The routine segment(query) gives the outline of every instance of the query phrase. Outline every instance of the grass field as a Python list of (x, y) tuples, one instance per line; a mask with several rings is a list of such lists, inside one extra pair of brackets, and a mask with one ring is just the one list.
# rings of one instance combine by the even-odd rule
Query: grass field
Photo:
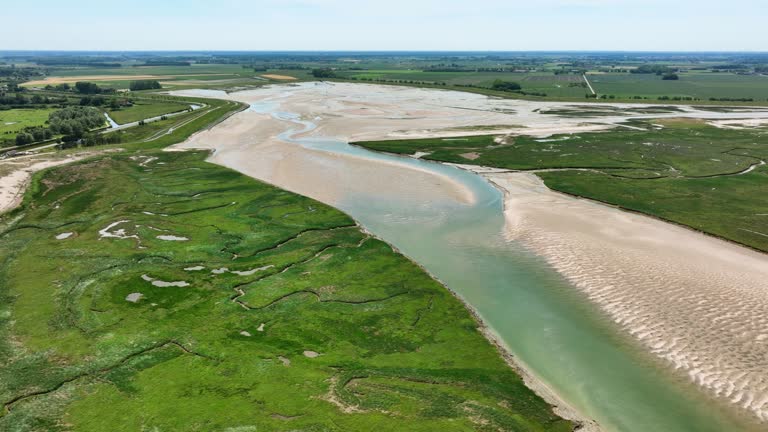
[(37, 178), (23, 208), (7, 219), (15, 221), (3, 227), (0, 274), (3, 298), (0, 391), (5, 410), (0, 426), (4, 430), (225, 430), (232, 427), (248, 430), (570, 430), (570, 424), (555, 417), (547, 405), (527, 389), (480, 333), (466, 309), (439, 284), (384, 243), (362, 233), (349, 217), (320, 203), (257, 182), (236, 173), (204, 162), (205, 153), (174, 153), (146, 151), (98, 159), (49, 171)]
[(151, 101), (142, 99), (135, 101), (134, 105), (130, 107), (107, 111), (111, 118), (119, 124), (124, 124), (183, 110), (189, 108), (189, 105), (181, 103), (166, 101)]
[[(128, 64), (118, 68), (84, 67), (56, 67), (49, 72), (53, 80), (72, 80), (83, 79), (98, 80), (100, 85), (116, 88), (127, 88), (132, 79), (155, 77), (169, 87), (229, 89), (257, 87), (277, 80), (265, 80), (259, 76), (267, 74), (292, 76), (300, 80), (315, 80), (310, 71), (315, 68), (333, 68), (338, 80), (350, 80), (354, 82), (382, 82), (401, 85), (436, 86), (496, 96), (513, 98), (594, 101), (585, 97), (589, 92), (581, 76), (582, 71), (586, 71), (593, 86), (600, 95), (612, 96), (616, 101), (636, 101), (637, 96), (648, 102), (655, 102), (660, 97), (671, 98), (692, 98), (706, 104), (712, 98), (740, 99), (753, 98), (752, 104), (768, 104), (768, 76), (757, 74), (716, 73), (706, 69), (720, 63), (701, 63), (696, 70), (692, 65), (654, 60), (649, 63), (680, 68), (679, 81), (665, 81), (655, 74), (635, 74), (610, 71), (617, 70), (602, 64), (585, 65), (578, 62), (569, 66), (570, 62), (546, 62), (544, 57), (502, 62), (485, 60), (455, 59), (457, 71), (434, 71), (442, 65), (432, 60), (427, 61), (408, 57), (347, 62), (342, 59), (306, 59), (299, 57), (293, 61), (287, 59), (268, 61), (253, 60), (252, 64), (193, 64), (189, 66), (136, 66)], [(495, 92), (489, 89), (495, 80), (518, 82), (528, 95), (511, 92)], [(615, 66), (621, 70), (632, 69), (642, 63), (621, 61)], [(719, 103), (739, 104), (743, 102), (726, 100)], [(284, 69), (290, 64), (296, 68)], [(252, 66), (260, 68), (256, 72)], [(24, 86), (32, 86), (33, 81)]]
[(495, 80), (518, 82), (522, 86), (524, 91), (545, 93), (549, 96), (569, 98), (583, 98), (588, 89), (580, 86), (583, 81), (580, 75), (556, 75), (552, 73), (524, 73), (502, 72), (438, 72), (415, 70), (373, 70), (344, 72), (339, 75), (344, 78), (365, 79), (379, 79), (401, 81), (419, 81), (437, 83), (445, 83), (451, 86), (474, 85), (484, 87), (490, 87)]
[(234, 75), (249, 74), (254, 71), (242, 68), (240, 65), (224, 64), (201, 64), (189, 66), (137, 66), (139, 67), (128, 66), (117, 68), (89, 68), (83, 67), (63, 69), (57, 69), (54, 76), (61, 76), (65, 77), (74, 76), (124, 75), (177, 75), (181, 76), (188, 75), (198, 75), (213, 74)]
[[(438, 139), (385, 141), (355, 143), (373, 150), (404, 154), (430, 152), (425, 159), (520, 170), (554, 170), (537, 173), (552, 189), (609, 203), (675, 222), (768, 252), (768, 199), (763, 192), (768, 185), (768, 169), (761, 161), (768, 160), (768, 143), (764, 130), (723, 130), (695, 121), (673, 119), (634, 124), (646, 130), (617, 130), (609, 132), (554, 136), (547, 139), (537, 139), (530, 137), (509, 137), (505, 144), (496, 144), (492, 135), (452, 140)], [(663, 130), (653, 125), (664, 125)]]
[(598, 94), (609, 94), (626, 97), (637, 96), (657, 97), (662, 96), (677, 96), (698, 98), (705, 100), (712, 98), (751, 98), (761, 101), (768, 99), (768, 76), (760, 75), (739, 75), (731, 73), (687, 72), (679, 74), (680, 79), (676, 81), (665, 81), (653, 74), (632, 74), (628, 73), (606, 74), (588, 74), (589, 79)]
[(9, 110), (0, 110), (0, 134), (10, 134), (12, 139), (15, 135), (27, 127), (38, 126), (43, 126), (48, 119), (51, 112), (55, 111), (55, 109), (13, 109)]
[[(177, 89), (184, 88), (198, 88), (225, 89), (260, 86), (271, 83), (278, 83), (284, 81), (265, 79), (261, 75), (282, 75), (295, 77), (300, 80), (312, 79), (310, 70), (291, 70), (271, 69), (267, 72), (261, 71), (257, 72), (250, 68), (244, 68), (240, 65), (222, 64), (207, 64), (205, 65), (179, 66), (147, 66), (135, 67), (129, 66), (118, 68), (73, 68), (57, 69), (51, 72), (51, 76), (48, 81), (52, 84), (66, 82), (71, 85), (80, 80), (95, 82), (100, 86), (118, 89), (128, 89), (131, 81), (138, 79), (155, 79), (161, 82), (164, 87)], [(26, 87), (41, 87), (45, 82), (31, 81), (23, 85)]]
[(245, 430), (476, 430), (569, 431), (574, 425), (555, 416), (545, 402), (533, 394), (477, 329), (477, 324), (460, 302), (412, 262), (361, 231), (348, 216), (318, 202), (271, 187), (205, 161), (206, 152), (159, 152), (242, 106), (234, 102), (207, 100), (208, 108), (121, 132), (123, 153), (37, 173), (21, 208), (0, 218), (0, 363), (0, 430), (26, 431)]

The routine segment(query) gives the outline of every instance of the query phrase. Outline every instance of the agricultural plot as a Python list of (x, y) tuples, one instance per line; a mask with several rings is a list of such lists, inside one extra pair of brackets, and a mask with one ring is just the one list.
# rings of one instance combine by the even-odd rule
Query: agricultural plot
[(526, 73), (504, 72), (439, 72), (415, 70), (365, 70), (367, 71), (344, 72), (340, 74), (341, 77), (359, 80), (419, 81), (417, 82), (445, 83), (451, 86), (465, 86), (470, 85), (490, 88), (495, 80), (516, 82), (522, 85), (524, 91), (541, 93), (545, 93), (549, 96), (564, 97), (578, 97), (583, 98), (587, 89), (580, 84), (584, 82), (580, 75), (556, 75), (552, 73)]
[(41, 126), (45, 124), (51, 112), (55, 111), (55, 109), (11, 109), (9, 110), (0, 110), (0, 134), (9, 134), (11, 138), (27, 127)]
[(762, 191), (768, 186), (768, 143), (762, 130), (725, 130), (716, 128), (699, 121), (670, 119), (633, 123), (645, 130), (617, 130), (609, 132), (563, 135), (542, 139), (523, 136), (511, 137), (480, 136), (451, 140), (441, 139), (362, 142), (357, 144), (373, 150), (404, 154), (429, 152), (425, 159), (536, 172), (552, 189), (605, 202), (672, 221), (768, 252), (768, 219), (765, 215), (768, 199)]
[(348, 216), (318, 202), (260, 183), (203, 161), (206, 154), (144, 151), (86, 161), (38, 175), (23, 207), (2, 220), (0, 258), (0, 358), (4, 365), (0, 372), (0, 430), (97, 431), (174, 430), (480, 430), (570, 431), (574, 425), (555, 416), (548, 405), (532, 393), (477, 329), (477, 324), (458, 300), (414, 264), (382, 242), (363, 233)]
[(197, 64), (189, 66), (126, 66), (118, 68), (82, 68), (57, 69), (55, 75), (65, 77), (109, 75), (176, 75), (180, 76), (189, 75), (208, 75), (212, 74), (231, 75), (238, 75), (247, 72), (253, 72), (243, 68), (239, 65), (225, 64)]
[(44, 80), (35, 80), (27, 82), (24, 86), (29, 87), (42, 86), (48, 84), (54, 85), (64, 83), (73, 84), (78, 81), (86, 81), (95, 82), (102, 86), (120, 89), (127, 89), (131, 80), (152, 79), (171, 82), (188, 80), (198, 82), (222, 80), (229, 80), (254, 77), (255, 73), (238, 65), (229, 65), (219, 64), (207, 65), (177, 66), (127, 66), (116, 68), (62, 68), (53, 70), (50, 77)]
[(673, 81), (666, 81), (654, 74), (631, 74), (627, 73), (607, 74), (588, 74), (590, 81), (599, 94), (611, 94), (620, 97), (645, 96), (655, 98), (662, 96), (674, 96), (698, 98), (705, 101), (711, 98), (751, 98), (757, 101), (766, 101), (768, 97), (768, 76), (762, 75), (739, 75), (730, 73), (692, 72), (679, 73), (679, 80)]
[(119, 124), (124, 124), (175, 112), (181, 111), (189, 108), (189, 105), (176, 102), (147, 100), (142, 99), (135, 101), (134, 106), (107, 111), (111, 118)]

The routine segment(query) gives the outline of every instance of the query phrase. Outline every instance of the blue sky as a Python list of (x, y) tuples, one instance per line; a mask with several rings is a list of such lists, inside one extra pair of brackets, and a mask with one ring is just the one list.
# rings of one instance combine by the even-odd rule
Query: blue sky
[(141, 0), (115, 2), (87, 0), (36, 0), (32, 1), (7, 1), (2, 7), (3, 23), (0, 27), (0, 49), (123, 50), (448, 50), (555, 50), (768, 51), (768, 6), (764, 0), (381, 0), (373, 2), (362, 0), (220, 0), (213, 1)]

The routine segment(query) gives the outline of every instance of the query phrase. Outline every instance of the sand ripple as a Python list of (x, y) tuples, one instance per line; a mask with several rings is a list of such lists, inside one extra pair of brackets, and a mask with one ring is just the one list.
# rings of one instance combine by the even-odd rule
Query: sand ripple
[(712, 394), (750, 411), (763, 421), (768, 420), (768, 256), (643, 216), (629, 214), (604, 206), (550, 192), (528, 174), (493, 174), (490, 178), (510, 190), (507, 202), (508, 237), (526, 244), (581, 290), (618, 324), (656, 354)]

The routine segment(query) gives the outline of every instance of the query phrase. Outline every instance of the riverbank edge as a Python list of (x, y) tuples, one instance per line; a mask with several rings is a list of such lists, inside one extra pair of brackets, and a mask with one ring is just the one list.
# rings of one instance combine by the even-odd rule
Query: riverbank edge
[[(518, 360), (510, 349), (484, 320), (477, 310), (472, 305), (426, 268), (395, 246), (370, 231), (356, 219), (332, 204), (327, 204), (351, 218), (361, 232), (385, 243), (394, 251), (410, 261), (442, 286), (463, 305), (476, 323), (478, 331), (494, 346), (500, 356), (510, 368), (520, 376), (526, 386), (547, 403), (555, 414), (564, 419), (574, 423), (573, 431), (584, 432), (605, 432), (594, 419), (590, 419), (575, 408), (539, 377), (526, 365), (522, 361)], [(208, 156), (205, 161), (212, 164), (230, 169), (235, 169), (211, 160), (216, 153), (216, 149), (188, 148), (180, 147), (184, 142), (168, 147), (162, 151), (208, 151)], [(284, 191), (279, 185), (241, 173), (246, 176)]]
[[(507, 188), (493, 179), (492, 175), (507, 174), (531, 174), (538, 178), (542, 186), (552, 193), (571, 199), (581, 200), (617, 211), (636, 215), (684, 229), (692, 233), (723, 241), (731, 245), (744, 248), (750, 251), (762, 254), (767, 252), (739, 243), (735, 241), (705, 232), (686, 225), (602, 201), (549, 188), (542, 179), (534, 173), (523, 171), (504, 170), (492, 167), (444, 162), (437, 162), (478, 175), (500, 192), (503, 196), (503, 211), (507, 210), (507, 201), (510, 193)], [(745, 409), (737, 404), (733, 404), (711, 393), (697, 382), (691, 381), (686, 374), (680, 374), (678, 370), (662, 359), (656, 356), (638, 339), (624, 332), (613, 319), (606, 315), (604, 309), (597, 304), (585, 298), (621, 335), (620, 336), (633, 344), (643, 353), (648, 355), (650, 360), (669, 374), (685, 380), (694, 388), (700, 392), (699, 396), (717, 405), (727, 412), (738, 416), (746, 414), (750, 417), (744, 420), (752, 427), (761, 427), (764, 423), (759, 418), (753, 417), (753, 412)], [(543, 258), (538, 252), (528, 249), (534, 254)], [(559, 270), (555, 270), (559, 275), (566, 277)]]
[(543, 380), (534, 373), (531, 368), (516, 357), (511, 350), (498, 335), (484, 320), (479, 312), (472, 305), (424, 266), (410, 257), (395, 246), (366, 229), (361, 223), (353, 218), (362, 232), (387, 244), (394, 251), (410, 261), (442, 286), (465, 307), (476, 323), (478, 331), (494, 346), (499, 354), (506, 363), (512, 369), (522, 378), (525, 385), (551, 406), (554, 413), (561, 417), (574, 423), (574, 431), (585, 432), (604, 432), (596, 420), (587, 417), (569, 403)]

